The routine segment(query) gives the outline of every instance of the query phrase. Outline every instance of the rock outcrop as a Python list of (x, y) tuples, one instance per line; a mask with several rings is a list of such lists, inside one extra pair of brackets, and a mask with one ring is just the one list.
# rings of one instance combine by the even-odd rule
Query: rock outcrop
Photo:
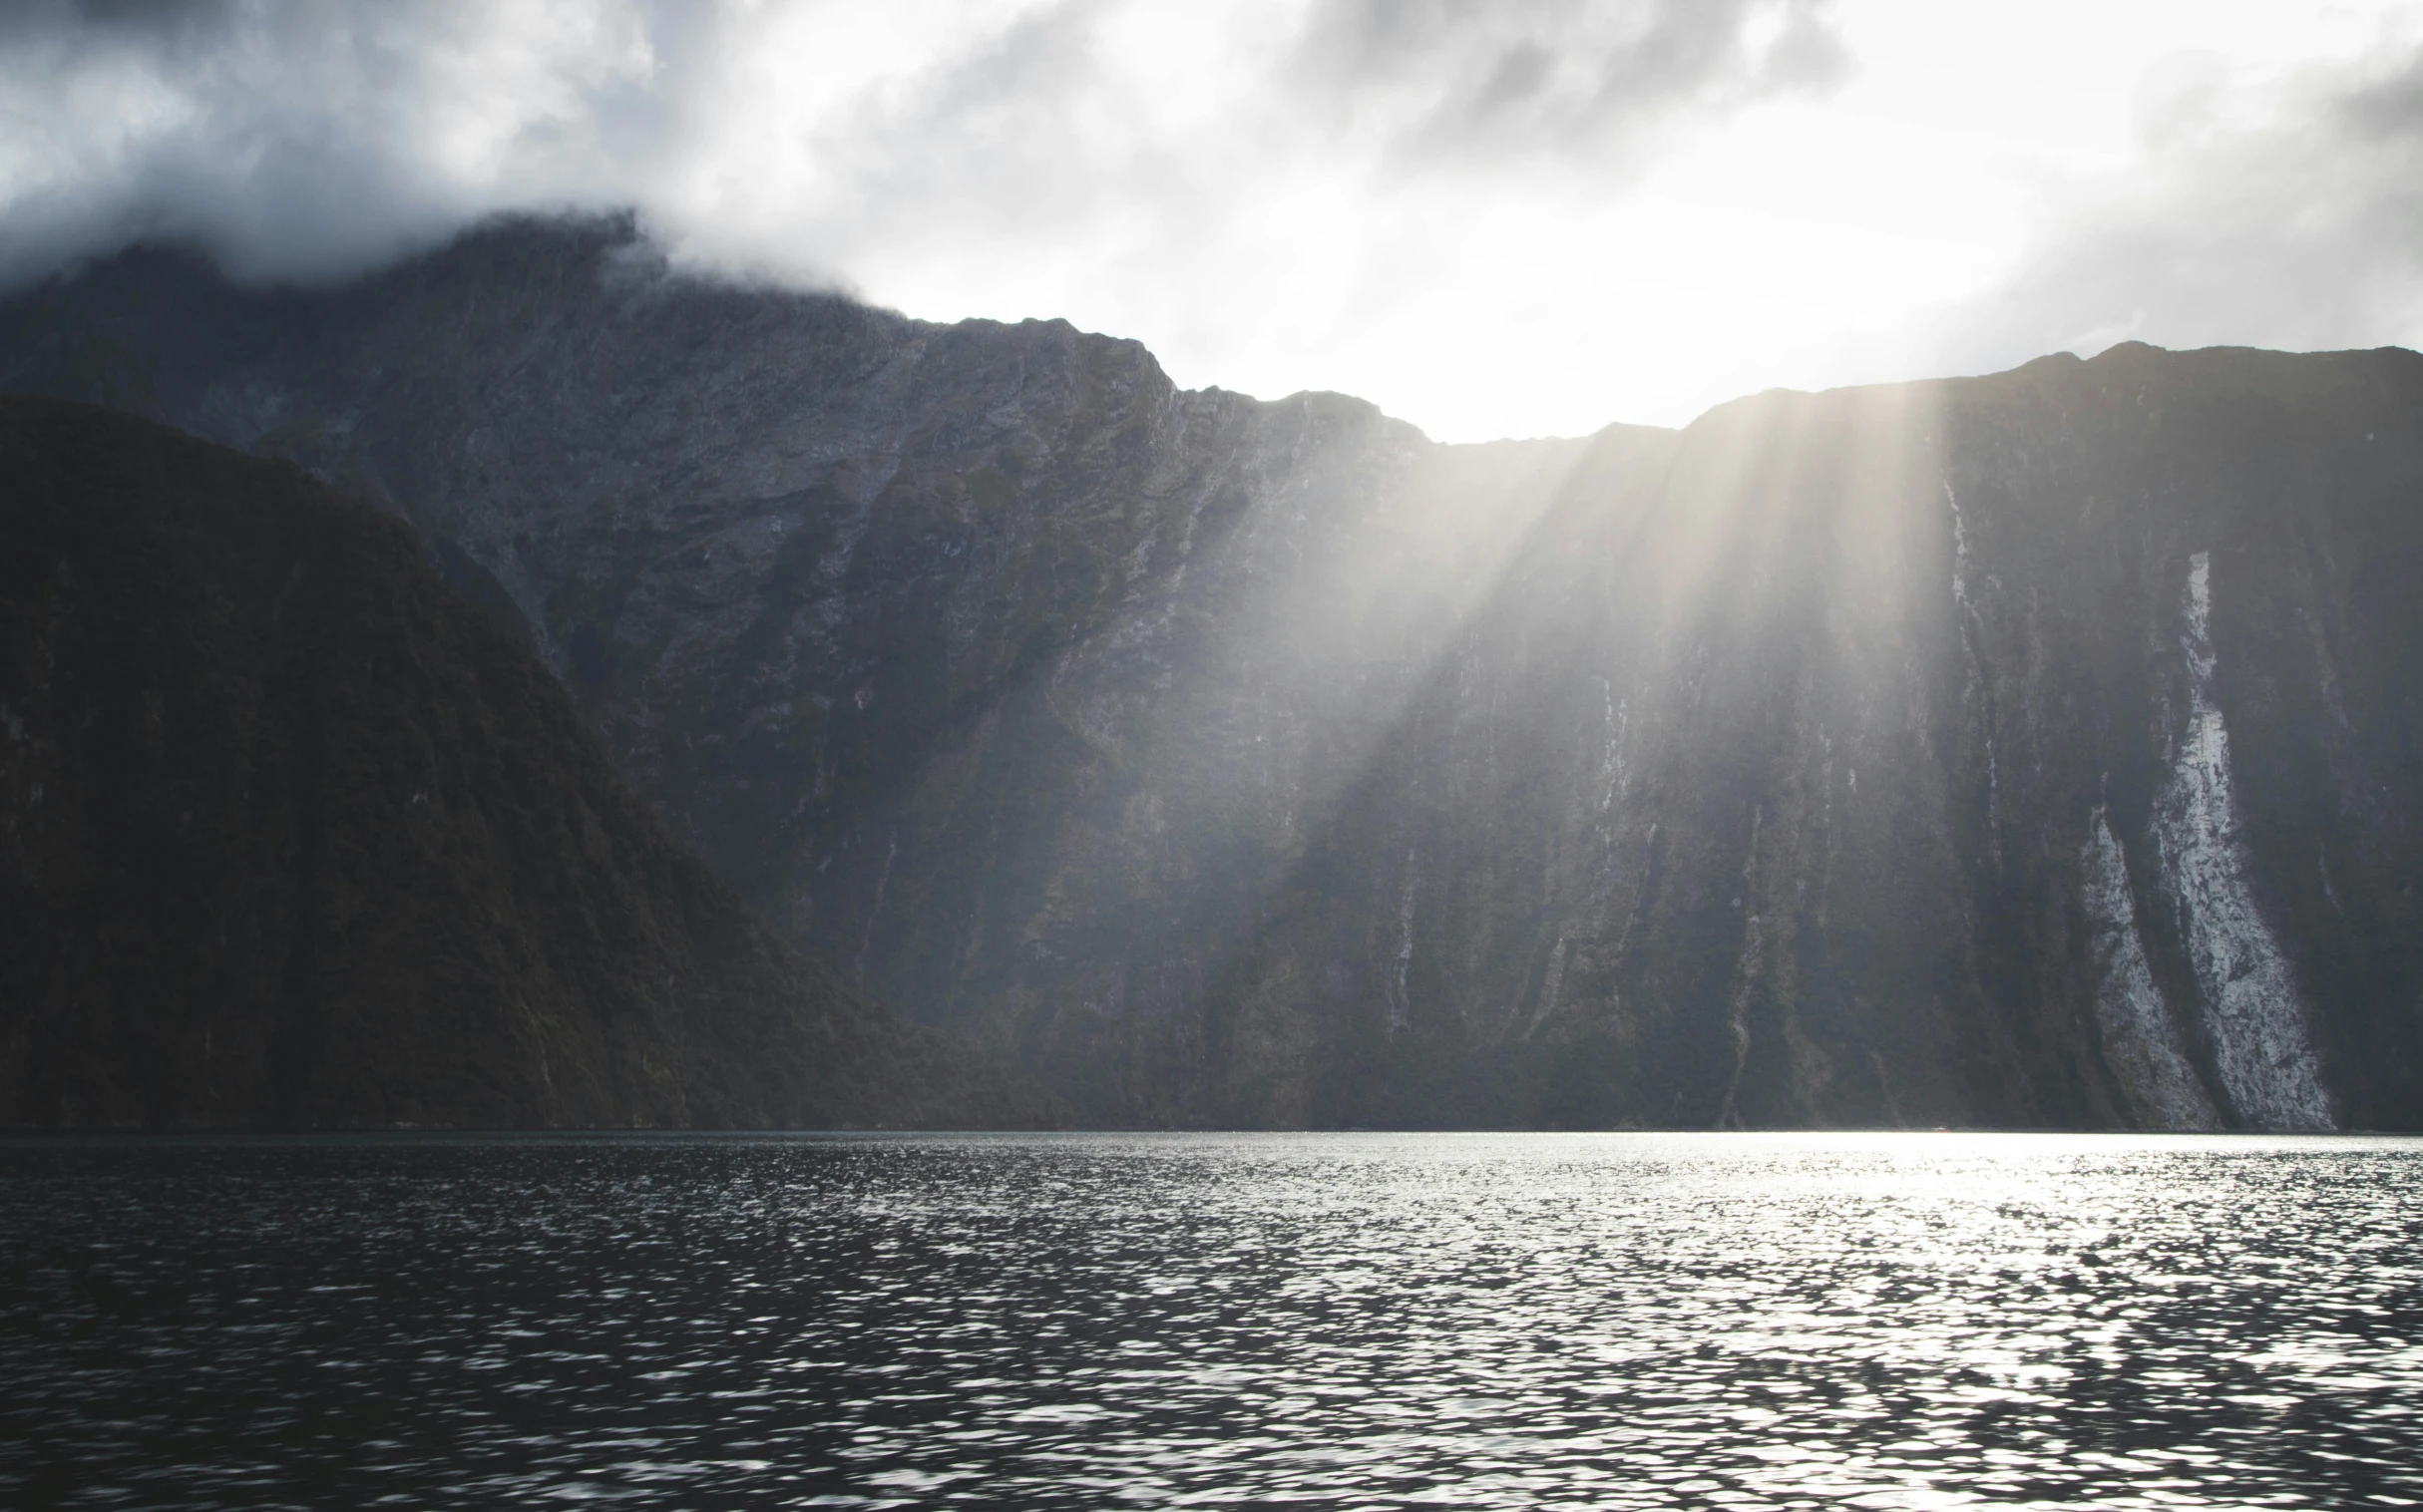
[(1741, 400), (1676, 433), (1617, 427), (1585, 440), (1442, 447), (1351, 398), (1179, 391), (1140, 347), (1051, 323), (929, 325), (828, 297), (719, 286), (668, 272), (623, 225), (515, 222), (341, 289), (242, 291), (177, 252), (130, 252), (0, 309), (0, 382), (105, 399), (308, 468), (420, 524), (464, 591), (518, 617), (640, 790), (778, 928), (877, 997), (1023, 1061), (1096, 1121), (1124, 1123), (2413, 1127), (2423, 1123), (2415, 608), (2403, 586), (2423, 557), (2423, 359), (2398, 351), (2310, 356), (2124, 348), (1986, 378)]
[(551, 674), (485, 614), (445, 591), (408, 527), (335, 496), (290, 465), (239, 456), (146, 421), (70, 403), (0, 399), (0, 1125), (198, 1127), (949, 1125), (1050, 1122), (1050, 1097), (934, 1033), (893, 1022), (780, 942), (631, 794)]

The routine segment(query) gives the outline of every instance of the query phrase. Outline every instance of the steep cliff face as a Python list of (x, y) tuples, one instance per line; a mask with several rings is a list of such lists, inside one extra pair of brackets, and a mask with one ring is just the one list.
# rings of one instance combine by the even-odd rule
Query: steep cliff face
[[(1995, 378), (1741, 401), (1692, 426), (1660, 469), (1612, 468), (1578, 477), (1448, 654), (1357, 804), (1315, 850), (1223, 1004), (1225, 1032), (1249, 1040), (1319, 1029), (1318, 1080), (1232, 1090), (1239, 1102), (1389, 1121), (1514, 1105), (1545, 1121), (1809, 1124), (1883, 1121), (2170, 1127), (2412, 1126), (2418, 1106), (2415, 607), (2397, 584), (2423, 554), (2423, 360), (2403, 351), (2315, 357), (2121, 348), (2092, 363), (2052, 358)], [(1336, 982), (1332, 997), (1277, 984)]]
[(507, 225), (340, 291), (244, 293), (174, 254), (130, 254), (0, 310), (0, 383), (73, 389), (299, 462), (413, 518), (458, 557), (464, 589), (511, 601), (639, 787), (768, 918), (874, 994), (1022, 1058), (1105, 1122), (1952, 1123), (2302, 1127), (2423, 1123), (2414, 878), (2413, 612), (2398, 584), (2423, 550), (2423, 383), (2411, 354), (2113, 353), (1974, 380), (1740, 401), (1677, 433), (1616, 428), (1586, 441), (1439, 447), (1350, 398), (1176, 391), (1140, 347), (1047, 324), (931, 326), (831, 299), (716, 287), (667, 274), (619, 227)]
[(366, 283), (322, 294), (240, 293), (177, 255), (137, 254), (30, 297), (7, 314), (9, 383), (115, 397), (229, 444), (286, 456), (416, 521), (500, 585), (643, 793), (762, 914), (873, 994), (1043, 1067), (1096, 1119), (1153, 1122), (1202, 1117), (1205, 996), (1298, 855), (1580, 447), (1562, 442), (1442, 450), (1356, 400), (1314, 394), (1275, 404), (1175, 389), (1142, 348), (1049, 324), (928, 326), (838, 300), (734, 290), (666, 276), (616, 227), (506, 226)]
[(893, 1023), (784, 946), (630, 794), (552, 676), (508, 635), (442, 589), (409, 531), (277, 464), (244, 458), (135, 418), (47, 400), (0, 400), (0, 1124), (60, 1126), (711, 1125), (1035, 1122), (1053, 1117), (1048, 1097), (932, 1034)]

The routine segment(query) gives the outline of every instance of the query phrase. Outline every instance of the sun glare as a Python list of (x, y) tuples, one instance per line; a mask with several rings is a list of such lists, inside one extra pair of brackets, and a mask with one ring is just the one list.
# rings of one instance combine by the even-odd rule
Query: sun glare
[[(933, 318), (1045, 311), (1144, 340), (1184, 385), (1216, 384), (1274, 398), (1306, 387), (1365, 395), (1443, 440), (1589, 432), (1612, 419), (1676, 426), (1737, 393), (1907, 377), (1954, 360), (1966, 310), (2040, 254), (2041, 226), (2086, 186), (2125, 178), (2145, 160), (2151, 127), (2180, 77), (2225, 82), (2254, 114), (2297, 69), (2347, 65), (2408, 13), (2401, 6), (2338, 6), (2307, 15), (2272, 6), (2058, 6), (2023, 13), (1853, 0), (1833, 14), (1852, 65), (1834, 90), (1781, 96), (1672, 137), (1652, 159), (1430, 182), (1369, 152), (1368, 132), (1315, 141), (1244, 92), (1277, 58), (1264, 33), (1120, 13), (1104, 44), (1129, 63), (1184, 54), (1196, 63), (1134, 100), (1150, 151), (1109, 169), (1182, 185), (1190, 208), (1181, 223), (1147, 192), (1102, 215), (1089, 239), (1040, 234), (1012, 256), (970, 263), (957, 246), (901, 247), (862, 274), (872, 296)], [(2112, 334), (2093, 320), (2076, 327), (2081, 339)]]

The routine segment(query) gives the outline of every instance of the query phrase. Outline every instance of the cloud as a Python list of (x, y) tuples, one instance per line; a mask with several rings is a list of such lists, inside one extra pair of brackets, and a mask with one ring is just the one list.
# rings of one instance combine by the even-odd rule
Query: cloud
[(643, 99), (650, 63), (646, 30), (609, 5), (501, 8), (463, 1), (394, 7), (36, 0), (0, 18), (0, 113), (11, 125), (0, 148), (0, 211), (10, 230), (0, 276), (19, 281), (65, 259), (145, 236), (193, 237), (243, 274), (307, 276), (345, 271), (441, 235), (474, 215), (520, 201), (591, 201), (613, 188), (607, 175), (617, 120)]
[(2423, 337), (2423, 47), (2385, 46), (2358, 63), (2301, 70), (2276, 87), (2235, 79), (2227, 71), (2185, 66), (2151, 80), (2141, 105), (2141, 154), (2121, 170), (2065, 185), (2048, 194), (2029, 242), (2007, 276), (1977, 295), (1925, 312), (1895, 339), (1891, 362), (1917, 362), (1936, 370), (1987, 371), (2054, 350), (2095, 351), (2129, 338), (2176, 347), (2235, 344), (2306, 350), (2416, 342)]
[(1834, 81), (1846, 65), (1817, 0), (1271, 0), (1197, 9), (1129, 0), (896, 0), (884, 6), (623, 0), (438, 1), (358, 7), (257, 0), (33, 0), (0, 14), (0, 221), (8, 226), (0, 280), (19, 283), (73, 258), (148, 236), (194, 238), (247, 277), (326, 277), (377, 262), (502, 208), (636, 206), (647, 224), (697, 260), (799, 279), (852, 279), (883, 288), (886, 267), (1007, 255), (1141, 270), (1283, 213), (1290, 194), (1359, 195), (1437, 173), (1585, 177), (1602, 194), (1690, 120)]
[(1542, 162), (1604, 168), (1652, 144), (1662, 130), (1692, 117), (1783, 93), (1831, 86), (1847, 74), (1850, 61), (1815, 3), (1709, 0), (1696, 4), (1603, 5), (1577, 0), (1338, 0), (1318, 8), (1304, 30), (1290, 77), (1308, 119), (1376, 125), (1396, 165), (1493, 168)]
[(2350, 0), (2412, 12), (2406, 34), (2365, 14), (2323, 25), (2176, 0), (2113, 11), (2085, 0), (1949, 8), (1924, 0), (413, 0), (359, 7), (286, 0), (26, 0), (0, 5), (0, 287), (146, 236), (192, 238), (245, 278), (333, 278), (429, 244), (496, 210), (628, 208), (681, 264), (786, 283), (841, 286), (926, 317), (1052, 315), (1148, 342), (1179, 379), (1274, 395), (1312, 386), (1359, 392), (1444, 436), (1583, 431), (1616, 418), (1674, 423), (1744, 390), (1982, 370), (2125, 339), (2305, 347), (2423, 340), (2423, 12), (2403, 0)]

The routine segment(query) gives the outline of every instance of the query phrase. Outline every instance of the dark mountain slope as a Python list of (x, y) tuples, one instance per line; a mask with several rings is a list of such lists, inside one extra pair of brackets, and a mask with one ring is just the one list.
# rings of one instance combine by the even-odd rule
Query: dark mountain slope
[(76, 405), (0, 400), (0, 1124), (61, 1126), (778, 1125), (1030, 1123), (1051, 1116), (1041, 1096), (929, 1031), (896, 1025), (782, 945), (628, 792), (552, 676), (487, 617), (443, 590), (406, 527), (334, 496), (289, 465), (243, 458), (149, 423)]
[[(766, 918), (875, 995), (1044, 1070), (1096, 1121), (1154, 1123), (1200, 1117), (1202, 996), (1350, 776), (1581, 447), (1569, 441), (1443, 449), (1353, 398), (1310, 394), (1275, 403), (1176, 388), (1142, 347), (1045, 322), (934, 326), (827, 296), (733, 288), (671, 274), (621, 224), (505, 222), (353, 285), (316, 291), (236, 289), (189, 254), (139, 249), (0, 308), (0, 384), (148, 405), (199, 435), (291, 459), (453, 543), (501, 583), (634, 785)], [(1608, 445), (1663, 445), (1667, 433), (1624, 430)]]

